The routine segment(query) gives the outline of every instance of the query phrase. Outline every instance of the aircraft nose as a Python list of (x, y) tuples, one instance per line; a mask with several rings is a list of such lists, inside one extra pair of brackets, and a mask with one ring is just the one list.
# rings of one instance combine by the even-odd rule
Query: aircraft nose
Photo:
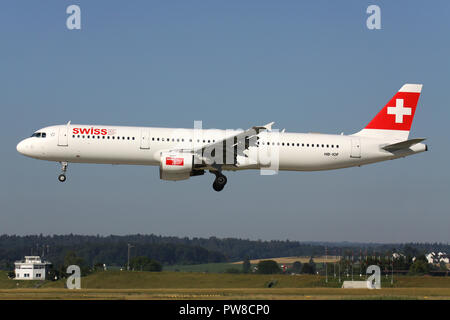
[(21, 154), (26, 155), (26, 150), (27, 148), (25, 140), (22, 140), (22, 141), (18, 143), (16, 147), (17, 151)]

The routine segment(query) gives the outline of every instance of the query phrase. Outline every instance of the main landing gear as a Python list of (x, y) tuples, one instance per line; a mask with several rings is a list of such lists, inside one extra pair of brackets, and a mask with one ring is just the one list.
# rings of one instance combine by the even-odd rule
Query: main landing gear
[(67, 162), (60, 162), (61, 164), (61, 171), (62, 171), (60, 175), (58, 176), (58, 180), (61, 182), (65, 182), (66, 180), (66, 176), (65, 174), (67, 170), (68, 164)]
[(227, 182), (227, 178), (221, 172), (217, 171), (209, 171), (214, 174), (215, 174), (216, 177), (213, 184), (213, 189), (218, 192), (222, 190), (224, 190), (223, 189)]

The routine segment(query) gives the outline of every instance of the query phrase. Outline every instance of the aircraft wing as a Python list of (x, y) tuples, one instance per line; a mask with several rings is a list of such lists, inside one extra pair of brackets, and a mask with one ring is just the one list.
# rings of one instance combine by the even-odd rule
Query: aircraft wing
[[(256, 146), (257, 141), (256, 137), (261, 131), (266, 130), (271, 130), (274, 122), (272, 122), (262, 126), (253, 126), (253, 127), (235, 134), (216, 141), (212, 143), (196, 148), (191, 149), (190, 151), (197, 155), (198, 158), (201, 159), (207, 163), (211, 163), (209, 158), (215, 156), (215, 150), (219, 150), (221, 149), (224, 155), (234, 154), (234, 156), (242, 156), (247, 157), (245, 152), (249, 147)], [(184, 152), (188, 151), (187, 149), (183, 149)], [(173, 151), (178, 151), (176, 150), (170, 150)]]
[(381, 148), (387, 151), (392, 152), (400, 150), (409, 148), (414, 145), (419, 143), (425, 140), (425, 138), (415, 138), (417, 139), (413, 139), (404, 141), (398, 143), (392, 144), (383, 147)]

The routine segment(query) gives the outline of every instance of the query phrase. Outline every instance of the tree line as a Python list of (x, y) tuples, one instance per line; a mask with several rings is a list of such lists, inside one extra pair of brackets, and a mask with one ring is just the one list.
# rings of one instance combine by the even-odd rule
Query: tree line
[(434, 243), (384, 244), (327, 243), (280, 240), (267, 241), (231, 238), (194, 238), (136, 234), (120, 236), (116, 235), (105, 236), (79, 235), (41, 235), (20, 236), (16, 235), (0, 235), (0, 269), (5, 270), (14, 268), (14, 261), (23, 259), (24, 255), (39, 255), (50, 261), (57, 266), (63, 266), (67, 253), (72, 250), (89, 267), (101, 264), (121, 267), (126, 266), (128, 259), (128, 243), (133, 246), (130, 251), (130, 258), (139, 257), (146, 257), (163, 265), (215, 263), (220, 262), (241, 261), (245, 259), (263, 259), (290, 256), (321, 256), (325, 255), (356, 256), (360, 254), (373, 255), (389, 255), (395, 252), (401, 252), (407, 256), (418, 256), (431, 251), (441, 251), (449, 253), (450, 248), (449, 244)]

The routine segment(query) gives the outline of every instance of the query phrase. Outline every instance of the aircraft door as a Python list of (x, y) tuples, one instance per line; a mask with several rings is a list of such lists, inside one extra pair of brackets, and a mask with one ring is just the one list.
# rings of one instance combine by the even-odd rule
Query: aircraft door
[(150, 130), (146, 128), (142, 128), (144, 129), (141, 129), (140, 149), (150, 149)]
[(351, 152), (350, 157), (353, 158), (361, 158), (361, 145), (360, 138), (351, 137)]
[(69, 125), (67, 125), (63, 127), (59, 127), (58, 134), (58, 146), (68, 146), (68, 137)]

